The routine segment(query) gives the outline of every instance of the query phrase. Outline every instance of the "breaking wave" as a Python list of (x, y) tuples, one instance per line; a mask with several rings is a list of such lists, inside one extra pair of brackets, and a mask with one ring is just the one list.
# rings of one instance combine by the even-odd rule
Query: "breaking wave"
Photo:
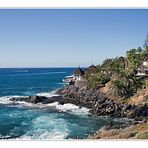
[(51, 97), (55, 96), (59, 96), (60, 95), (56, 94), (56, 90), (49, 92), (38, 93), (35, 95), (40, 96)]
[[(53, 108), (57, 110), (62, 112), (66, 112), (77, 115), (89, 115), (90, 113), (89, 114), (90, 109), (84, 107), (80, 107), (73, 104), (68, 103), (63, 105), (62, 105), (57, 102), (50, 103), (46, 104), (38, 103), (36, 104), (30, 103), (23, 101), (12, 101), (11, 98), (14, 97), (21, 97), (19, 96), (6, 96), (4, 97), (0, 97), (0, 104), (7, 105), (11, 105), (21, 108), (21, 107), (36, 108), (45, 109), (49, 108)], [(20, 96), (23, 97), (27, 97), (25, 96)]]
[[(27, 140), (32, 139), (41, 139), (45, 140), (48, 139), (65, 139), (69, 134), (68, 126), (66, 121), (65, 120), (52, 115), (48, 115), (50, 116), (40, 116), (34, 119), (31, 124), (32, 124), (31, 130), (26, 133), (27, 134), (22, 135), (19, 139)], [(51, 128), (46, 128), (46, 127), (50, 127)]]
[(89, 109), (82, 107), (81, 108), (73, 104), (68, 103), (63, 105), (58, 104), (56, 105), (56, 109), (60, 110), (60, 111), (72, 113), (78, 115), (87, 115), (91, 113), (89, 113), (90, 109)]

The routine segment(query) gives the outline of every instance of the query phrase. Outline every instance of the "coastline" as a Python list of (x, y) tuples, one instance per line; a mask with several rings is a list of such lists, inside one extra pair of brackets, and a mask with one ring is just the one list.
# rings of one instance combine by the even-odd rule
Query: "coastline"
[[(67, 104), (71, 104), (76, 106), (78, 110), (79, 109), (83, 108), (82, 109), (86, 108), (90, 115), (95, 116), (106, 116), (114, 118), (121, 119), (125, 118), (129, 120), (128, 122), (123, 122), (115, 126), (113, 122), (111, 122), (99, 130), (88, 136), (88, 139), (100, 139), (108, 138), (106, 139), (115, 138), (133, 138), (133, 134), (127, 136), (118, 136), (125, 132), (127, 132), (132, 128), (139, 126), (146, 125), (147, 127), (148, 123), (148, 117), (147, 119), (148, 111), (148, 104), (134, 105), (122, 103), (118, 103), (114, 101), (109, 98), (99, 90), (94, 90), (83, 88), (78, 88), (74, 86), (70, 86), (63, 88), (59, 89), (52, 95), (48, 97), (36, 95), (37, 96), (21, 97), (14, 97), (10, 99), (12, 102), (23, 101), (21, 102), (26, 102), (34, 104), (51, 105), (57, 105), (57, 104), (61, 107)], [(102, 133), (106, 133), (106, 132), (110, 133), (111, 132), (110, 136), (106, 137), (100, 136)], [(113, 136), (113, 133), (119, 134), (117, 136)], [(111, 131), (121, 131), (119, 132), (114, 132), (112, 133)]]

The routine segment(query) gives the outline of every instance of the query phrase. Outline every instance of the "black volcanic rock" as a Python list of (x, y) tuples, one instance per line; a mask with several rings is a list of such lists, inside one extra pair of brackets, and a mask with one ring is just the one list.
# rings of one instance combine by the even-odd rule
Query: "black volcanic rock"
[(28, 102), (29, 97), (13, 97), (9, 99), (12, 101), (23, 101)]
[(25, 101), (31, 103), (35, 103), (33, 104), (40, 103), (47, 104), (49, 103), (58, 102), (63, 105), (63, 104), (70, 103), (76, 105), (80, 107), (86, 107), (90, 109), (90, 113), (95, 114), (93, 115), (104, 116), (116, 117), (125, 118), (133, 118), (140, 119), (144, 117), (148, 117), (148, 106), (147, 104), (143, 105), (135, 106), (137, 105), (127, 105), (122, 103), (118, 103), (106, 97), (99, 89), (95, 90), (87, 89), (77, 89), (79, 88), (72, 86), (70, 86), (62, 89), (60, 89), (55, 93), (59, 95), (59, 96), (46, 97), (42, 96), (38, 96), (20, 97), (14, 97), (10, 99), (13, 101)]
[(57, 92), (57, 93), (63, 97), (61, 98), (63, 98), (61, 103), (63, 104), (67, 103), (71, 103), (76, 105), (89, 108), (91, 113), (96, 115), (103, 116), (119, 117), (123, 118), (127, 117), (128, 118), (133, 118), (139, 116), (147, 117), (148, 115), (148, 105), (143, 105), (139, 106), (133, 105), (127, 105), (122, 103), (118, 103), (108, 98), (98, 89), (99, 90), (83, 89), (79, 90), (79, 89), (73, 86), (72, 86), (61, 89)]
[(9, 100), (14, 101), (25, 101), (26, 102), (35, 104), (40, 103), (46, 104), (49, 103), (53, 103), (53, 102), (61, 100), (61, 96), (46, 97), (42, 96), (30, 96), (26, 97), (14, 97)]
[(56, 102), (62, 101), (60, 100), (64, 99), (60, 96), (53, 96), (51, 97), (46, 99), (41, 102), (41, 103), (46, 104)]
[(42, 102), (48, 99), (47, 97), (41, 96), (30, 96), (29, 99), (31, 103), (36, 103), (34, 104), (41, 102)]

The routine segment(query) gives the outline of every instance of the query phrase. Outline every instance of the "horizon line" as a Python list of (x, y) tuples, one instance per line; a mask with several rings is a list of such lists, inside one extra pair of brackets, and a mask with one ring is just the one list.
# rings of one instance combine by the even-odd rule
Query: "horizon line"
[[(78, 66), (64, 66), (66, 67), (62, 66), (61, 67), (59, 66), (55, 67), (57, 66), (53, 67), (0, 67), (0, 69), (7, 69), (11, 68), (9, 69), (13, 68), (11, 69), (16, 68), (77, 68)], [(85, 68), (86, 67), (88, 66), (80, 66), (80, 67)]]

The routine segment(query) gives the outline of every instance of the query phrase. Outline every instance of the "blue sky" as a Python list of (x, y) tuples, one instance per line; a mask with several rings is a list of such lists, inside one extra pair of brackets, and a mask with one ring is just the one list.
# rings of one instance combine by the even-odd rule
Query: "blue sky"
[(59, 67), (84, 66), (88, 66), (93, 63), (98, 64), (102, 62), (106, 58), (110, 58), (124, 55), (127, 49), (136, 48), (143, 45), (146, 34), (148, 30), (148, 10), (145, 9), (141, 10), (107, 10), (103, 9), (97, 10), (93, 9), (93, 10), (87, 9), (89, 10), (63, 10), (65, 9), (57, 10), (53, 9), (49, 10), (7, 10), (1, 9), (0, 12), (0, 67)]

